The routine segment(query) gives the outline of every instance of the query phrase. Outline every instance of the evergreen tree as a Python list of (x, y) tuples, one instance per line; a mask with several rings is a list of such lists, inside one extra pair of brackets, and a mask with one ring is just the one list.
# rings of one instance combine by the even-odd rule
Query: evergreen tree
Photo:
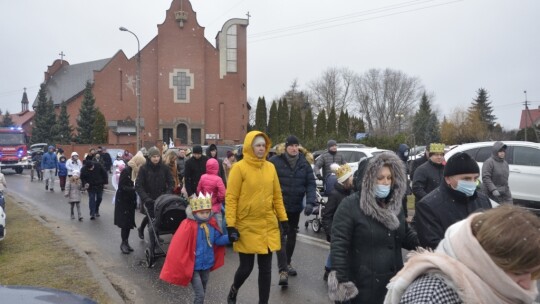
[(311, 109), (311, 107), (309, 107), (304, 110), (305, 115), (304, 118), (303, 139), (307, 141), (312, 140), (314, 137), (314, 128), (313, 115)]
[(436, 142), (440, 141), (440, 133), (439, 131), (440, 125), (436, 115), (431, 108), (431, 101), (425, 91), (421, 98), (421, 99), (418, 111), (415, 114), (413, 120), (413, 133), (415, 137), (415, 143), (422, 145), (426, 145), (432, 142)]
[(353, 116), (349, 118), (349, 138), (356, 139), (356, 133), (366, 133), (364, 121), (360, 118)]
[[(493, 114), (493, 109), (489, 100), (488, 92), (484, 88), (480, 88), (477, 92), (477, 98), (473, 100), (472, 104), (468, 111), (470, 113), (476, 110), (479, 112), (480, 117), (480, 121), (484, 124), (488, 131), (492, 131), (495, 125), (496, 118)], [(472, 114), (475, 116), (477, 114)]]
[(98, 144), (102, 144), (107, 143), (108, 139), (108, 130), (105, 117), (99, 109), (96, 109), (95, 114), (96, 119), (95, 120), (94, 126), (92, 132), (93, 143)]
[(268, 131), (267, 130), (267, 113), (266, 102), (264, 97), (259, 97), (257, 103), (256, 113), (255, 120), (255, 129), (264, 132)]
[(303, 123), (301, 113), (299, 108), (294, 104), (292, 104), (291, 107), (290, 117), (289, 128), (289, 133), (301, 138), (303, 138)]
[(83, 144), (93, 144), (92, 130), (95, 124), (96, 116), (95, 99), (92, 92), (92, 84), (89, 82), (87, 82), (85, 87), (83, 100), (81, 106), (77, 120), (77, 139), (78, 143)]
[(281, 99), (280, 104), (278, 109), (279, 131), (279, 135), (276, 142), (281, 141), (281, 137), (286, 137), (289, 133), (289, 113), (288, 104), (286, 99)]
[(11, 116), (8, 110), (7, 109), (3, 117), (2, 126), (4, 127), (8, 127), (13, 126), (13, 121)]
[(36, 107), (35, 112), (33, 123), (31, 143), (37, 143), (42, 142), (49, 143), (53, 143), (53, 134), (50, 129), (55, 125), (56, 121), (56, 117), (54, 111), (54, 105), (52, 99), (47, 99), (46, 92), (46, 85), (42, 84), (38, 93), (38, 102)]
[(274, 100), (272, 103), (269, 114), (268, 125), (268, 134), (269, 136), (272, 140), (272, 142), (277, 142), (279, 135), (279, 126), (278, 109), (277, 102)]
[(320, 139), (326, 138), (328, 137), (327, 130), (326, 114), (324, 109), (322, 109), (319, 113), (317, 117), (316, 123), (316, 127), (315, 136)]
[(349, 127), (349, 122), (348, 113), (343, 111), (342, 110), (339, 116), (337, 134), (338, 132), (338, 138), (347, 141), (349, 140), (349, 130), (348, 125)]
[(53, 128), (55, 132), (51, 132), (54, 134), (54, 142), (62, 144), (69, 144), (72, 139), (73, 127), (69, 123), (70, 116), (67, 112), (67, 106), (65, 102), (62, 102), (60, 112), (58, 117), (57, 122)]
[(328, 116), (327, 125), (327, 133), (329, 137), (335, 138), (337, 135), (337, 120), (335, 106), (333, 105)]

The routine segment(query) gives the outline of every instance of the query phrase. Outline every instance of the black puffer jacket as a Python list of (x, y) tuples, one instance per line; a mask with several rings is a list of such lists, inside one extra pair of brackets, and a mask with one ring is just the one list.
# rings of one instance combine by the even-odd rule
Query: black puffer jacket
[(444, 165), (435, 163), (429, 160), (416, 169), (413, 180), (412, 191), (415, 196), (415, 202), (419, 201), (430, 192), (439, 187), (440, 184), (444, 177), (443, 178)]
[[(217, 151), (217, 146), (214, 144), (212, 144), (208, 146), (206, 150), (206, 155), (208, 159), (213, 158), (217, 160), (218, 162), (219, 168), (218, 175), (222, 180), (226, 188), (226, 178), (222, 160), (218, 158)], [(216, 156), (214, 157), (211, 156), (211, 150), (216, 150)]]
[[(83, 187), (87, 184), (89, 185), (88, 191), (102, 191), (105, 184), (108, 184), (108, 177), (107, 173), (103, 167), (103, 166), (98, 163), (89, 161), (85, 165), (81, 170), (80, 176)], [(94, 167), (91, 169), (92, 165)]]
[(190, 196), (196, 192), (199, 181), (201, 177), (206, 171), (206, 163), (208, 159), (204, 154), (198, 159), (192, 157), (187, 160), (185, 164), (185, 185), (188, 196)]
[(316, 196), (315, 194), (316, 188), (315, 177), (312, 169), (310, 165), (303, 154), (299, 153), (297, 162), (294, 168), (291, 167), (287, 159), (285, 153), (273, 156), (270, 160), (274, 164), (279, 180), (286, 212), (301, 212), (303, 209), (303, 199), (306, 195), (306, 204), (314, 204), (316, 200)]
[[(361, 193), (354, 193), (343, 200), (337, 209), (332, 225), (331, 260), (332, 270), (328, 279), (329, 297), (335, 301), (352, 301), (349, 303), (382, 303), (386, 293), (386, 286), (391, 278), (403, 267), (401, 248), (412, 250), (419, 244), (416, 235), (407, 225), (401, 206), (401, 202), (406, 190), (406, 180), (405, 168), (402, 161), (392, 152), (386, 152), (376, 156), (370, 160), (363, 179)], [(378, 172), (384, 166), (389, 166), (392, 173), (393, 182), (391, 191), (387, 198), (378, 202), (375, 196)], [(354, 289), (358, 289), (358, 296), (352, 297)]]
[(135, 183), (135, 189), (142, 202), (146, 203), (150, 201), (155, 201), (160, 195), (172, 193), (174, 182), (169, 168), (161, 162), (154, 164), (149, 160), (147, 160), (146, 164), (141, 167)]
[(443, 181), (439, 187), (427, 195), (415, 205), (415, 215), (413, 221), (420, 243), (421, 247), (435, 249), (444, 236), (446, 229), (453, 224), (468, 217), (473, 212), (492, 208), (490, 201), (484, 194), (477, 191), (470, 197), (452, 188)]
[(322, 226), (325, 231), (327, 236), (327, 240), (331, 240), (331, 231), (333, 219), (335, 213), (341, 201), (352, 193), (351, 189), (345, 189), (342, 184), (336, 183), (328, 198), (328, 202), (326, 203), (325, 207), (322, 212)]
[(115, 225), (121, 228), (127, 228), (131, 229), (136, 227), (135, 222), (136, 196), (134, 182), (131, 180), (132, 168), (127, 165), (122, 171), (119, 178), (118, 189), (116, 193), (115, 199), (114, 220)]

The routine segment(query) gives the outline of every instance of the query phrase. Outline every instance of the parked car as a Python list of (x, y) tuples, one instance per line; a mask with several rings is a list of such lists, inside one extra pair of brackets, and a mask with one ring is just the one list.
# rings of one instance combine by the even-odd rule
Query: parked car
[[(510, 171), (509, 180), (510, 189), (515, 203), (530, 208), (540, 210), (540, 143), (527, 142), (523, 141), (503, 141), (507, 145), (506, 156), (506, 161), (508, 162)], [(464, 152), (468, 154), (477, 161), (481, 171), (483, 163), (492, 155), (492, 147), (495, 142), (478, 142), (460, 145), (449, 151), (445, 156), (446, 160), (458, 152)]]
[[(226, 156), (227, 151), (233, 151), (237, 148), (235, 146), (229, 145), (216, 145), (217, 149), (217, 157), (222, 160), (227, 157)], [(203, 150), (203, 154), (207, 155), (206, 154), (206, 149), (207, 149), (209, 145), (204, 145), (202, 146)]]
[(337, 143), (337, 147), (340, 148), (365, 148), (366, 146), (367, 145), (356, 143)]

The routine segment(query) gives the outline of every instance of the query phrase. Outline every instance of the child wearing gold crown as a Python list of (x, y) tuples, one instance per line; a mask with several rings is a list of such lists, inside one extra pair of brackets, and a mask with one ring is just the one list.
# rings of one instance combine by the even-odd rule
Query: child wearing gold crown
[(186, 209), (186, 219), (182, 222), (172, 238), (160, 276), (160, 279), (175, 285), (187, 286), (190, 282), (194, 291), (195, 297), (193, 303), (203, 303), (210, 271), (214, 270), (220, 267), (224, 264), (225, 245), (229, 245), (229, 240), (228, 235), (222, 235), (215, 219), (212, 215), (212, 201), (210, 195), (204, 196), (201, 192), (197, 198), (195, 195), (190, 198), (190, 204)]

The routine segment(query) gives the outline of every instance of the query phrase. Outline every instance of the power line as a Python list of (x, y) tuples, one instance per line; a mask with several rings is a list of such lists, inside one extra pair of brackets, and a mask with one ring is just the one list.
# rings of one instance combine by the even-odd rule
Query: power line
[(286, 33), (282, 35), (275, 35), (267, 34), (271, 37), (250, 40), (248, 43), (254, 43), (288, 36), (297, 35), (309, 32), (341, 26), (347, 25), (360, 22), (373, 20), (391, 16), (407, 13), (423, 10), (436, 7), (442, 6), (464, 1), (465, 0), (456, 0), (448, 2), (412, 9), (373, 17), (337, 24), (327, 26), (323, 26), (310, 29), (302, 31), (298, 31), (291, 33)]

